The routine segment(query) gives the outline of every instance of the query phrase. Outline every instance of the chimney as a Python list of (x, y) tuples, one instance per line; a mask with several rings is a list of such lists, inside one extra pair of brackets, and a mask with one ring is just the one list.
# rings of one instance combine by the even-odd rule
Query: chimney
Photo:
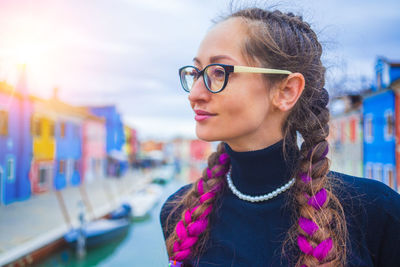
[(26, 64), (22, 64), (18, 66), (18, 78), (16, 86), (16, 91), (20, 93), (24, 96), (27, 96), (28, 94), (28, 90), (27, 75)]
[(58, 100), (59, 87), (58, 89), (58, 87), (54, 87), (53, 90), (53, 97), (52, 95), (53, 100)]

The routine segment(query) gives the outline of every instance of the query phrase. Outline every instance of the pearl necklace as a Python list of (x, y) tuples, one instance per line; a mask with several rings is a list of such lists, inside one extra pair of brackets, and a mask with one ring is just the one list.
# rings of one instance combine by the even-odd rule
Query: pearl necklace
[(231, 177), (230, 170), (227, 175), (227, 179), (228, 185), (232, 192), (239, 198), (246, 201), (253, 202), (259, 202), (268, 200), (275, 197), (288, 189), (294, 184), (295, 180), (295, 178), (293, 178), (287, 183), (279, 188), (278, 188), (272, 192), (259, 196), (252, 196), (246, 195), (237, 190), (237, 189), (233, 184)]

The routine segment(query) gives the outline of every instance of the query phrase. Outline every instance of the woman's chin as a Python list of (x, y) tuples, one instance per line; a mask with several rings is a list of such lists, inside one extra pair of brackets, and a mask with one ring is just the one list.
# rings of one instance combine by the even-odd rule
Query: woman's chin
[(218, 141), (222, 140), (220, 136), (214, 131), (206, 129), (199, 129), (198, 125), (197, 127), (196, 125), (196, 135), (198, 139), (208, 142)]

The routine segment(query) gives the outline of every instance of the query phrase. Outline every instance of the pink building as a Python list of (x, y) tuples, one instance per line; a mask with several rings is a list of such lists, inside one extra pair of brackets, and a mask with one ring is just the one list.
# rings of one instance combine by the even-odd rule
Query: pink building
[(332, 107), (339, 103), (342, 108), (331, 114), (330, 125), (330, 134), (328, 138), (331, 146), (329, 157), (331, 160), (331, 169), (333, 170), (360, 177), (364, 177), (363, 168), (363, 143), (362, 124), (361, 97), (353, 95), (355, 96), (343, 96), (332, 100)]
[(83, 126), (82, 159), (82, 166), (83, 180), (90, 183), (92, 181), (99, 178), (104, 177), (105, 171), (106, 147), (106, 134), (105, 119), (93, 116), (84, 121)]

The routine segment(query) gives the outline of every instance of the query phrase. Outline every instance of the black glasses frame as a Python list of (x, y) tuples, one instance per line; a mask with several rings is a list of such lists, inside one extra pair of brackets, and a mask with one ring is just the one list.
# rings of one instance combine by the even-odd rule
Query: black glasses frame
[(180, 81), (182, 86), (185, 91), (190, 93), (190, 90), (186, 89), (182, 80), (182, 72), (185, 68), (190, 67), (196, 69), (198, 73), (196, 80), (200, 77), (202, 76), (203, 77), (203, 81), (205, 81), (205, 71), (211, 66), (220, 66), (224, 69), (225, 73), (224, 81), (223, 85), (221, 89), (217, 91), (212, 91), (208, 86), (206, 82), (204, 82), (205, 85), (208, 91), (212, 93), (218, 93), (222, 91), (226, 87), (228, 79), (230, 73), (234, 72), (234, 66), (230, 65), (221, 64), (217, 63), (213, 63), (206, 66), (203, 70), (199, 70), (197, 67), (189, 65), (182, 67), (179, 69), (179, 73)]
[[(265, 68), (242, 66), (227, 65), (225, 64), (214, 63), (208, 65), (202, 70), (200, 70), (194, 66), (188, 65), (180, 68), (179, 73), (180, 81), (182, 86), (185, 91), (190, 93), (190, 90), (186, 88), (182, 80), (182, 72), (185, 68), (190, 67), (196, 69), (198, 73), (196, 80), (202, 75), (205, 86), (209, 92), (213, 93), (218, 93), (225, 89), (229, 78), (229, 74), (233, 72), (242, 73), (254, 73), (271, 74), (275, 74), (288, 75), (292, 73), (291, 71), (285, 70)], [(219, 66), (223, 68), (225, 72), (225, 77), (224, 82), (222, 88), (217, 91), (213, 91), (210, 89), (205, 81), (205, 72), (209, 66)]]

